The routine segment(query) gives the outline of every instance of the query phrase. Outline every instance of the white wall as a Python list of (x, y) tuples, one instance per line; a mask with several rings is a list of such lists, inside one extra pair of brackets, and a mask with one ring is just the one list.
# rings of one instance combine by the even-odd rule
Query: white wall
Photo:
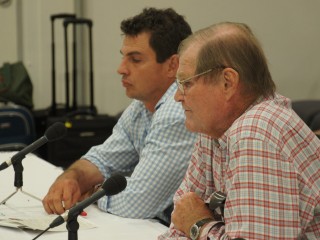
[(0, 5), (0, 34), (1, 38), (0, 43), (0, 66), (5, 62), (7, 62), (16, 61), (18, 57), (18, 53), (17, 30), (17, 21), (16, 12), (17, 10), (16, 1), (14, 1), (10, 3), (9, 2), (8, 6), (4, 6)]
[[(213, 23), (223, 21), (237, 21), (247, 23), (253, 30), (261, 41), (270, 64), (271, 71), (279, 92), (295, 100), (302, 99), (320, 99), (320, 50), (319, 46), (320, 40), (320, 0), (271, 0), (267, 1), (247, 0), (175, 0), (137, 0), (133, 1), (123, 0), (83, 0), (84, 6), (84, 16), (93, 19), (94, 23), (93, 29), (95, 84), (95, 101), (99, 112), (114, 114), (120, 111), (128, 105), (130, 101), (125, 95), (119, 77), (116, 72), (121, 56), (119, 52), (122, 41), (119, 28), (121, 21), (138, 13), (145, 7), (172, 7), (178, 12), (184, 15), (194, 30), (205, 27)], [(47, 107), (51, 103), (50, 84), (51, 77), (50, 26), (49, 15), (53, 13), (74, 11), (73, 0), (29, 0), (23, 2), (23, 18), (24, 42), (23, 59), (27, 66), (35, 85), (34, 100), (37, 108)], [(63, 70), (64, 63), (62, 59), (58, 60), (61, 73), (57, 73), (61, 83), (64, 79)], [(7, 49), (1, 43), (0, 50), (10, 61), (14, 59), (7, 54)], [(15, 19), (8, 18), (9, 24), (14, 24)], [(0, 8), (0, 21), (4, 10)], [(5, 59), (0, 56), (0, 65)], [(62, 38), (59, 46), (63, 48)], [(58, 90), (63, 93), (64, 89)], [(2, 36), (3, 28), (0, 32)]]

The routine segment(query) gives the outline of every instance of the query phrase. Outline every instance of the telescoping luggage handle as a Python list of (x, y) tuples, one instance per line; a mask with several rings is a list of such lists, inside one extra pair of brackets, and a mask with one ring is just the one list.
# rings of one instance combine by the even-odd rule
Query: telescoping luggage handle
[[(65, 39), (65, 50), (66, 80), (66, 84), (70, 85), (69, 84), (69, 80), (68, 51), (68, 40), (67, 29), (69, 24), (74, 24), (73, 31), (73, 104), (72, 109), (75, 110), (78, 108), (77, 103), (77, 73), (76, 68), (77, 64), (76, 59), (76, 25), (87, 25), (89, 32), (88, 36), (89, 38), (89, 68), (90, 74), (89, 72), (90, 90), (90, 108), (93, 112), (95, 111), (94, 102), (94, 97), (93, 74), (93, 59), (92, 36), (92, 24), (93, 26), (92, 20), (84, 18), (68, 18), (63, 21), (65, 35), (64, 33)], [(67, 110), (69, 107), (69, 92), (67, 92), (66, 97), (66, 104)]]
[[(61, 13), (59, 14), (54, 14), (50, 16), (51, 22), (51, 47), (52, 55), (51, 53), (52, 59), (52, 80), (52, 94), (51, 113), (52, 115), (56, 115), (57, 104), (56, 101), (56, 78), (55, 59), (55, 38), (54, 23), (56, 19), (72, 18), (76, 18), (76, 15), (74, 14), (65, 13)], [(68, 89), (68, 87), (66, 84), (66, 89)]]

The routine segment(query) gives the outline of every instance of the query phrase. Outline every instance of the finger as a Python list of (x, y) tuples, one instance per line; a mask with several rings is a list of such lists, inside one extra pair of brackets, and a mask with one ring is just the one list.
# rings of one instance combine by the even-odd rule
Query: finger
[(76, 187), (69, 187), (71, 188), (64, 189), (64, 190), (63, 194), (62, 199), (64, 203), (65, 209), (69, 209), (74, 206), (79, 199), (80, 197), (80, 190)]
[(50, 203), (49, 205), (53, 212), (57, 214), (61, 214), (65, 212), (65, 205), (63, 201), (62, 196), (61, 194), (56, 194), (58, 195), (55, 195), (52, 199), (51, 205)]
[(53, 214), (54, 213), (50, 207), (48, 203), (48, 196), (46, 196), (42, 201), (43, 206), (45, 210), (48, 214)]
[(47, 213), (52, 214), (60, 214), (64, 212), (64, 208), (62, 206), (61, 201), (61, 194), (56, 194), (50, 193), (44, 198), (43, 203), (44, 207)]

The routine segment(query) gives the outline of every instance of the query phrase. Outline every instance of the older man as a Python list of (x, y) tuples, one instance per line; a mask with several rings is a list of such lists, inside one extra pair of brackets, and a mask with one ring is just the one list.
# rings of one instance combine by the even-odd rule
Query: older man
[(223, 22), (199, 31), (182, 42), (179, 50), (180, 60), (177, 81), (179, 88), (174, 98), (181, 103), (185, 111), (187, 128), (192, 131), (201, 133), (184, 180), (174, 197), (175, 205), (172, 215), (172, 223), (168, 232), (158, 238), (161, 239), (245, 239), (320, 239), (320, 141), (291, 108), (289, 100), (275, 92), (275, 86), (268, 68), (265, 56), (257, 40), (246, 24)]

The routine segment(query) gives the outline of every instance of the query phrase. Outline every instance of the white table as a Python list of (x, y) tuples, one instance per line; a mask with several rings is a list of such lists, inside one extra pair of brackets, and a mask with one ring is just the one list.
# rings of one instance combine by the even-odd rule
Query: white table
[[(86, 240), (88, 239), (97, 240), (101, 239), (106, 240), (113, 240), (130, 239), (145, 240), (157, 239), (157, 236), (166, 231), (167, 227), (154, 220), (132, 219), (120, 217), (100, 211), (96, 206), (89, 206), (85, 211), (89, 214), (85, 217), (99, 227), (85, 230), (79, 229), (78, 232), (78, 240)], [(24, 167), (23, 178), (23, 191), (36, 196), (42, 199), (47, 192), (50, 186), (55, 179), (62, 171), (62, 170), (39, 158), (34, 155), (30, 154), (22, 161)], [(31, 240), (41, 232), (39, 231), (20, 229), (0, 226), (0, 239), (3, 240), (15, 239), (24, 240), (26, 239)], [(15, 191), (14, 182), (14, 169), (10, 165), (7, 169), (0, 171), (0, 201), (1, 201)], [(47, 232), (38, 238), (40, 240), (64, 240), (68, 239), (68, 231), (63, 232)], [(0, 164), (11, 156), (14, 153), (0, 152)], [(7, 203), (17, 201), (25, 194), (20, 191), (7, 201), (9, 202)]]

